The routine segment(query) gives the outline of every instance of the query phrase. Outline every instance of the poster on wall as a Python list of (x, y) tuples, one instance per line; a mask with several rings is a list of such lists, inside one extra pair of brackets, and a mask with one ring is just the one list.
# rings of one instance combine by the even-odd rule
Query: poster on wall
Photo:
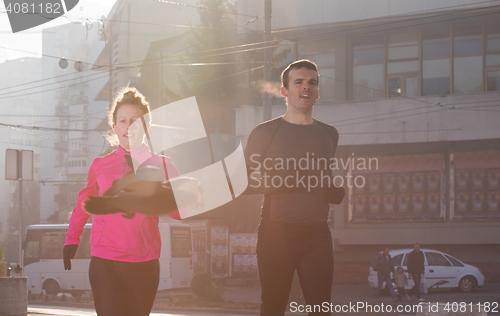
[[(366, 170), (351, 168), (352, 177), (364, 177), (366, 185), (362, 188), (354, 187), (350, 194), (350, 220), (359, 222), (374, 221), (443, 220), (445, 216), (445, 191), (444, 154), (429, 154), (427, 155), (392, 156), (377, 157), (377, 168)], [(371, 158), (363, 158), (368, 160)]]
[(494, 191), (495, 190), (500, 190), (500, 169), (489, 169), (487, 172), (487, 189), (490, 190)]
[(385, 213), (393, 213), (395, 210), (396, 203), (396, 198), (395, 194), (385, 194), (383, 198), (383, 209)]
[(229, 273), (228, 269), (229, 265), (228, 254), (228, 227), (222, 227), (212, 226), (211, 229), (211, 273), (212, 277), (217, 278), (227, 278)]
[(231, 268), (230, 275), (233, 277), (249, 279), (257, 279), (258, 275), (256, 251), (257, 239), (257, 234), (235, 234), (230, 235)]
[(452, 203), (451, 208), (451, 218), (454, 220), (465, 220), (472, 219), (477, 220), (500, 219), (500, 213), (499, 203), (500, 195), (500, 150), (487, 150), (489, 151), (467, 152), (456, 152), (451, 155), (451, 165), (450, 176), (451, 180), (450, 195)]
[(208, 251), (207, 246), (207, 221), (201, 222), (195, 222), (189, 223), (191, 230), (193, 243), (193, 247), (194, 273), (207, 272), (207, 255)]

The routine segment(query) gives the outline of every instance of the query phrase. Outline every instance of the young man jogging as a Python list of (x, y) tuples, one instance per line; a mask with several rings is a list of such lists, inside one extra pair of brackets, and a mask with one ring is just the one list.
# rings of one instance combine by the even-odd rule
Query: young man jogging
[[(331, 233), (327, 223), (330, 203), (339, 204), (344, 197), (344, 189), (335, 187), (333, 183), (332, 171), (329, 166), (334, 156), (338, 141), (338, 133), (335, 128), (313, 119), (313, 108), (319, 96), (319, 76), (317, 66), (309, 60), (300, 60), (290, 64), (283, 72), (281, 93), (286, 98), (287, 110), (283, 116), (260, 124), (253, 130), (248, 139), (245, 154), (250, 175), (248, 193), (256, 192), (264, 193), (261, 222), (258, 231), (257, 253), (259, 273), (262, 289), (261, 316), (283, 316), (286, 310), (294, 273), (297, 271), (307, 305), (320, 305), (325, 302), (330, 302), (333, 273), (333, 253)], [(322, 315), (331, 314), (325, 311)]]

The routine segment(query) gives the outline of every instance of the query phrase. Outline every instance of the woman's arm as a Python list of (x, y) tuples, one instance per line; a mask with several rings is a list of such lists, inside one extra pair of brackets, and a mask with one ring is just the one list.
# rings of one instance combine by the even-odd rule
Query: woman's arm
[(94, 167), (94, 163), (92, 163), (89, 169), (87, 179), (87, 183), (85, 187), (79, 192), (76, 205), (73, 211), (71, 216), (67, 235), (66, 236), (65, 245), (75, 244), (78, 245), (80, 241), (80, 237), (83, 231), (84, 227), (91, 215), (83, 209), (83, 203), (87, 200), (89, 196), (99, 196), (99, 189), (96, 180), (95, 172)]

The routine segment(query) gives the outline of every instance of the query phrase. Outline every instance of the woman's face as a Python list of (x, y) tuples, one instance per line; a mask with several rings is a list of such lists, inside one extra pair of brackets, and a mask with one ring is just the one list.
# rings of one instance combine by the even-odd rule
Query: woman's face
[[(143, 142), (143, 137), (145, 133), (141, 119), (143, 115), (141, 111), (137, 106), (129, 104), (124, 104), (119, 107), (117, 112), (115, 125), (114, 123), (113, 127), (114, 131), (118, 137), (120, 146), (121, 146), (128, 151), (141, 147)], [(134, 124), (133, 124), (135, 120), (139, 120)]]

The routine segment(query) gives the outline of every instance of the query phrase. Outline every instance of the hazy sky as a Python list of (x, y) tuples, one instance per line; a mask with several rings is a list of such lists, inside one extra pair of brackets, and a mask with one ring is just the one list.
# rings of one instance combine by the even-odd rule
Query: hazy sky
[[(64, 16), (57, 18), (52, 21), (30, 29), (16, 33), (12, 33), (9, 19), (5, 10), (4, 0), (0, 2), (0, 63), (8, 59), (15, 59), (25, 57), (39, 57), (42, 49), (42, 29), (73, 22), (76, 23), (85, 21), (88, 17), (92, 23), (103, 16), (106, 17), (116, 0), (79, 0), (77, 6), (70, 11)], [(12, 49), (22, 50), (27, 52), (20, 52)], [(29, 52), (36, 54), (26, 53)]]

